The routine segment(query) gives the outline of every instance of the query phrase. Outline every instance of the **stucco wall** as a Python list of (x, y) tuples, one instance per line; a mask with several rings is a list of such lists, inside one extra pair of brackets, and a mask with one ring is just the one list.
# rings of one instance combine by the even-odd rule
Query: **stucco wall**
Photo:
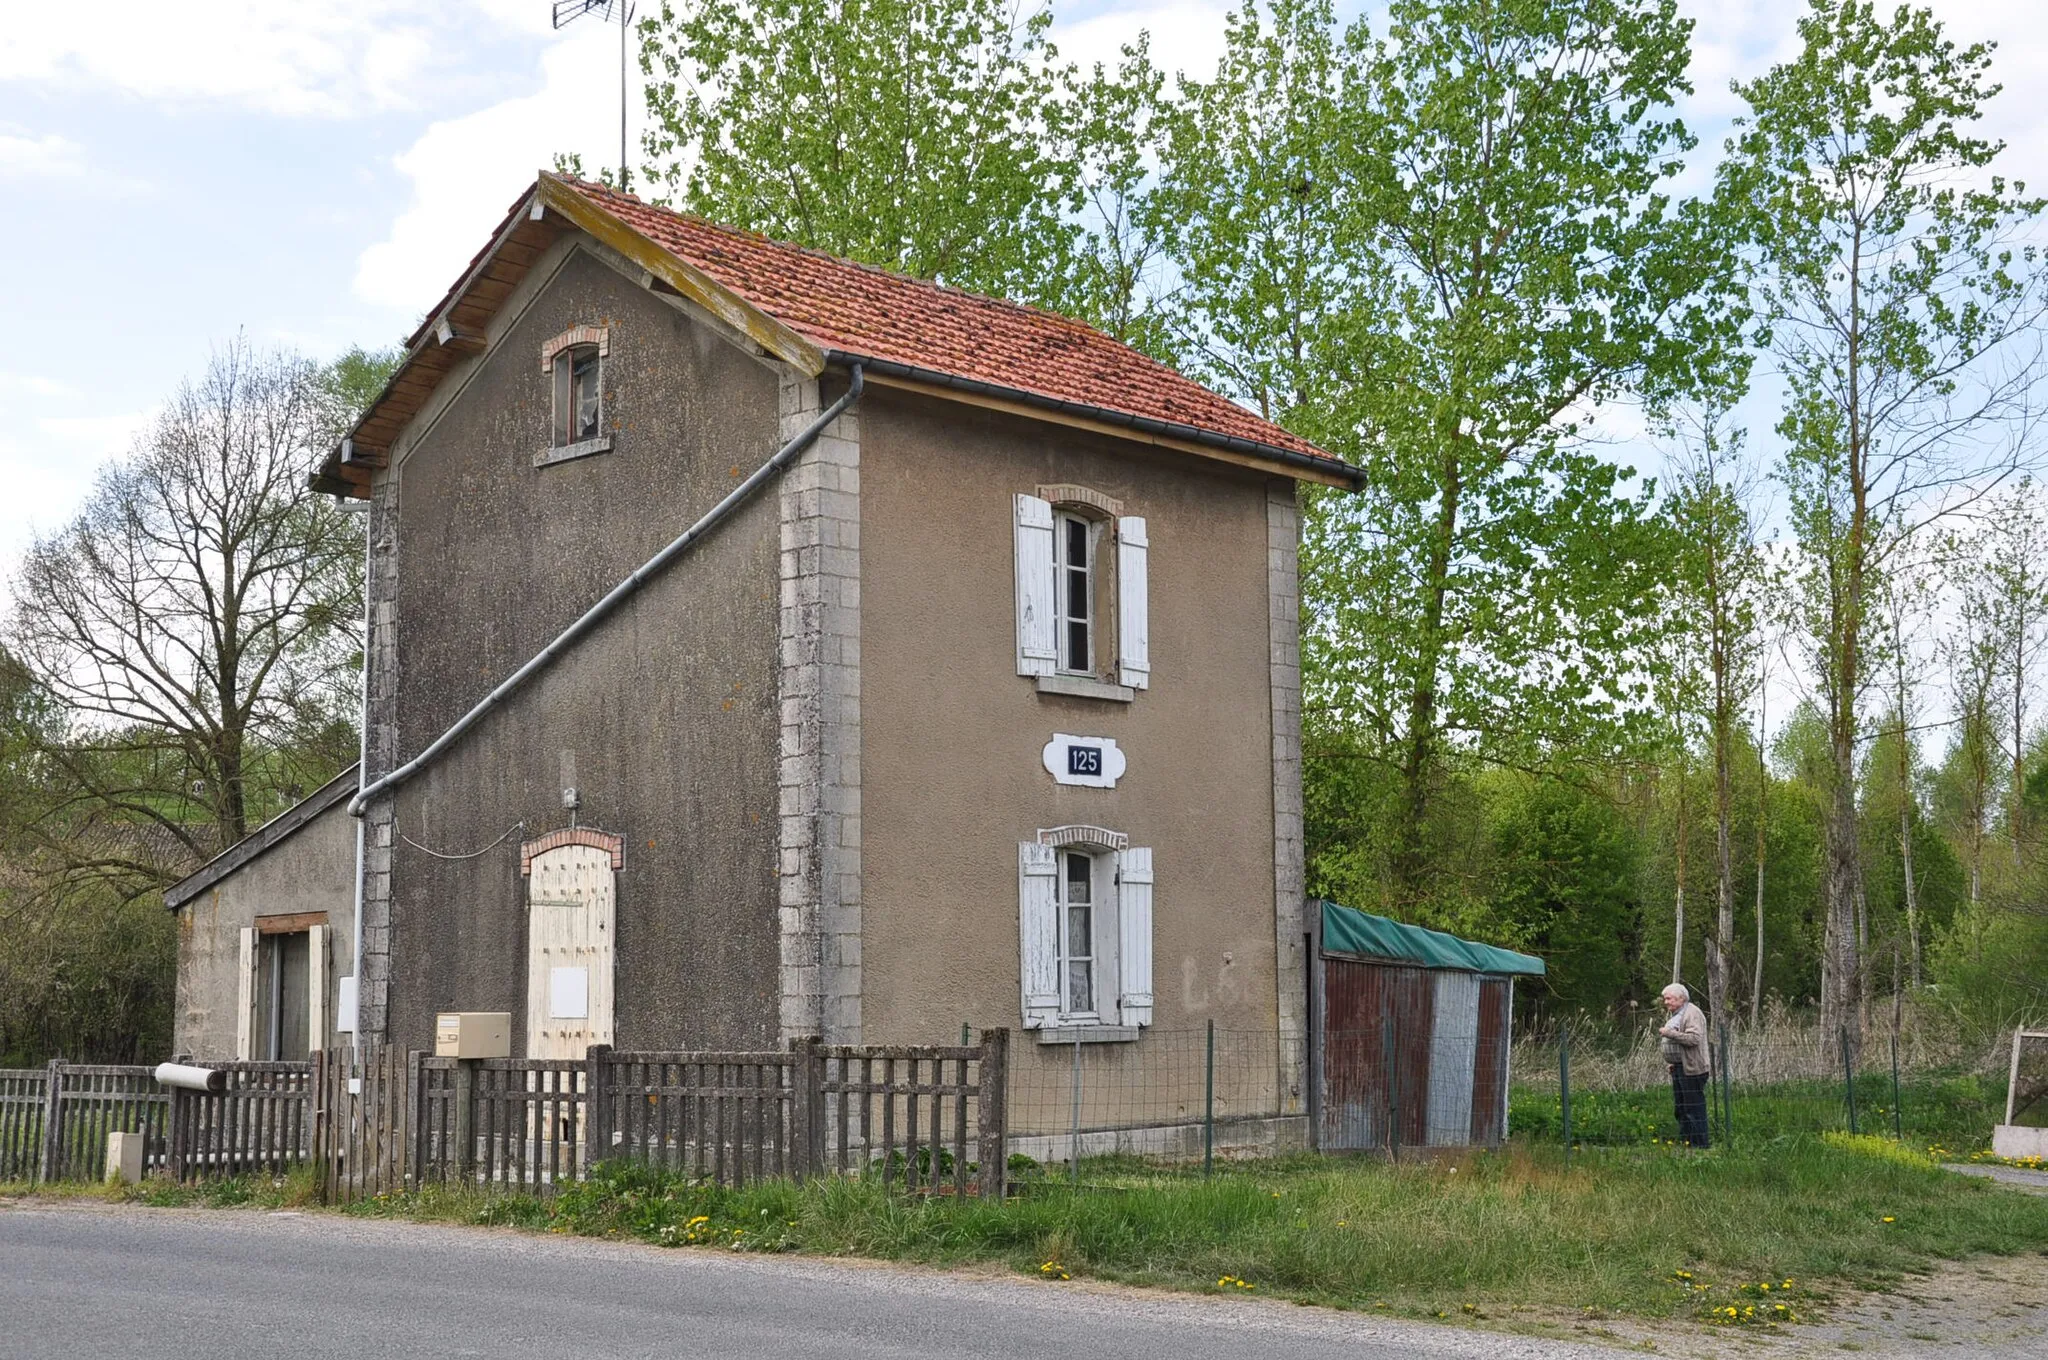
[[(750, 502), (398, 793), (392, 881), (390, 1040), (424, 1047), (439, 1009), (504, 1010), (514, 1014), (514, 1051), (523, 1051), (526, 961), (525, 884), (518, 874), (516, 842), (567, 823), (559, 790), (581, 790), (580, 821), (625, 836), (624, 867), (617, 880), (617, 1044), (631, 1047), (754, 1046), (776, 1036), (776, 504), (772, 494)], [(777, 448), (777, 373), (596, 259), (573, 251), (429, 427), (409, 434), (398, 476), (397, 715), (399, 759), (406, 759), (714, 503)], [(608, 326), (604, 417), (616, 444), (610, 452), (536, 469), (531, 460), (547, 441), (551, 389), (538, 361), (543, 341), (579, 323)], [(487, 846), (523, 818), (526, 832), (471, 860), (434, 858)]]
[[(961, 1026), (1021, 1025), (1017, 845), (1043, 828), (1078, 822), (1108, 827), (1155, 851), (1154, 1028), (1136, 1043), (1091, 1046), (1090, 1067), (1102, 1081), (1136, 1081), (1135, 1061), (1168, 1064), (1199, 1089), (1200, 1061), (1188, 1047), (1202, 1026), (1273, 1034), (1277, 1023), (1271, 672), (1269, 666), (1268, 479), (1244, 470), (875, 387), (862, 409), (863, 1037), (877, 1043), (956, 1041)], [(1151, 687), (1128, 703), (1038, 694), (1032, 679), (1016, 675), (1011, 496), (1063, 481), (1103, 491), (1149, 522)], [(1129, 765), (1115, 790), (1058, 786), (1041, 765), (1040, 750), (1055, 732), (1115, 738)], [(1017, 1093), (1049, 1087), (1071, 1058), (1019, 1034)]]
[(326, 1013), (332, 1026), (337, 1000), (337, 977), (348, 970), (353, 928), (355, 825), (345, 812), (345, 802), (330, 807), (286, 839), (181, 906), (177, 914), (179, 956), (173, 1050), (203, 1059), (231, 1059), (236, 1056), (239, 949), (239, 933), (261, 915), (325, 911), (328, 928)]

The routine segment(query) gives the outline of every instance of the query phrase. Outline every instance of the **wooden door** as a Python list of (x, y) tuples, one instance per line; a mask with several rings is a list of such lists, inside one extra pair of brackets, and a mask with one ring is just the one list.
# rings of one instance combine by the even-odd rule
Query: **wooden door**
[(528, 1058), (582, 1059), (590, 1045), (613, 1043), (614, 1006), (613, 1002), (615, 906), (613, 861), (607, 849), (571, 844), (546, 851), (534, 857), (529, 878), (529, 954), (526, 1037)]

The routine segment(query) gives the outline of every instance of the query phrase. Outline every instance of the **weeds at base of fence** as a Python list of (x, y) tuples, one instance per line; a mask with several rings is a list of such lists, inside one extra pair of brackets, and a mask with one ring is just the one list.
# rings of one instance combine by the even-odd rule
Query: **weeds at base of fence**
[(241, 1208), (305, 1210), (321, 1206), (318, 1168), (304, 1164), (277, 1175), (242, 1174), (184, 1183), (153, 1173), (139, 1182), (0, 1182), (0, 1199), (91, 1199), (109, 1203), (171, 1208)]

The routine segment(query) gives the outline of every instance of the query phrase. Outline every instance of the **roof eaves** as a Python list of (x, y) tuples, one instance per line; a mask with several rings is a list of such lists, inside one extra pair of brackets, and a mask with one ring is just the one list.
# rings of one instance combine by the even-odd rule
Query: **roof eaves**
[(163, 891), (164, 906), (173, 912), (258, 857), (276, 847), (338, 803), (344, 801), (358, 786), (358, 765), (351, 765), (305, 798), (227, 848), (194, 873)]
[(815, 377), (826, 366), (823, 351), (812, 341), (650, 237), (560, 176), (542, 171), (535, 189), (539, 202), (550, 211), (559, 212), (572, 225), (615, 250), (776, 357)]
[(1364, 470), (1333, 457), (1311, 454), (1200, 427), (1160, 420), (1101, 406), (1058, 398), (1020, 387), (1003, 386), (942, 371), (835, 349), (824, 352), (828, 362), (863, 365), (871, 374), (895, 376), (920, 383), (948, 387), (1164, 437), (1194, 443), (1280, 465), (1289, 470), (1314, 472), (1321, 481), (1337, 480), (1354, 492), (1364, 487)]

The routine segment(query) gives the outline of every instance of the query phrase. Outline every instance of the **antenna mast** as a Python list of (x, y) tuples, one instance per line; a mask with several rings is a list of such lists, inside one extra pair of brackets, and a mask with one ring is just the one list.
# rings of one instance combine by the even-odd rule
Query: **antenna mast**
[(598, 14), (601, 22), (616, 22), (620, 29), (620, 148), (618, 188), (622, 191), (630, 191), (627, 126), (628, 108), (628, 41), (636, 11), (634, 0), (552, 0), (552, 26), (557, 31), (576, 19), (592, 13)]

